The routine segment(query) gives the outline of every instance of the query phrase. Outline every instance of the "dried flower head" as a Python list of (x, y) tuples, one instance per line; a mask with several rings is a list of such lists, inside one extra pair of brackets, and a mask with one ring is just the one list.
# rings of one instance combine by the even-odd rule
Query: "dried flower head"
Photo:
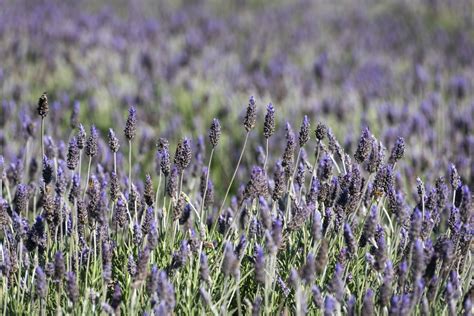
[(78, 148), (81, 150), (85, 147), (86, 143), (86, 132), (82, 124), (80, 124), (79, 127), (78, 134), (77, 132), (76, 139)]
[(42, 173), (43, 181), (47, 186), (50, 182), (51, 183), (53, 176), (53, 162), (45, 156), (43, 156), (43, 166)]
[(403, 137), (399, 137), (396, 142), (393, 148), (392, 149), (389, 161), (390, 164), (394, 164), (403, 157), (405, 149), (405, 142)]
[(266, 139), (269, 139), (273, 134), (275, 130), (275, 110), (272, 103), (267, 104), (267, 112), (265, 118), (264, 125), (263, 134)]
[(125, 137), (130, 141), (135, 137), (136, 133), (136, 125), (137, 123), (136, 110), (134, 106), (129, 107), (129, 114), (126, 123), (124, 131)]
[(256, 105), (255, 100), (253, 96), (251, 96), (249, 100), (249, 102), (244, 120), (243, 124), (247, 132), (249, 132), (255, 127), (256, 121)]
[(86, 143), (85, 150), (87, 156), (92, 157), (96, 156), (98, 151), (98, 133), (96, 128), (93, 124), (90, 129), (90, 134), (88, 138)]
[(108, 144), (110, 149), (113, 153), (117, 153), (120, 147), (119, 141), (114, 132), (110, 127), (108, 137)]
[(21, 214), (25, 214), (26, 210), (27, 210), (28, 202), (29, 197), (28, 186), (24, 184), (19, 184), (17, 187), (14, 198), (14, 204), (15, 208), (14, 209), (16, 213)]
[(145, 182), (144, 195), (145, 201), (148, 206), (149, 206), (153, 205), (154, 201), (154, 194), (153, 183), (150, 175), (148, 173), (145, 178)]
[(363, 129), (358, 145), (357, 149), (354, 155), (355, 160), (360, 164), (367, 160), (368, 156), (369, 157), (372, 145), (372, 136), (368, 128), (367, 127)]
[(157, 152), (160, 163), (161, 172), (167, 177), (170, 173), (171, 167), (171, 162), (169, 150), (169, 145), (168, 140), (164, 138), (160, 138), (160, 139), (158, 143), (158, 152)]
[(219, 120), (216, 118), (214, 118), (211, 124), (211, 126), (209, 132), (209, 139), (212, 146), (214, 148), (216, 147), (220, 139), (221, 133), (221, 126)]
[(38, 101), (38, 105), (37, 109), (38, 115), (40, 115), (43, 119), (47, 116), (49, 109), (48, 103), (47, 92), (44, 92), (40, 97)]
[(315, 130), (315, 136), (319, 143), (320, 142), (321, 142), (327, 134), (327, 131), (328, 129), (326, 125), (320, 122), (319, 122)]
[(174, 161), (175, 165), (178, 167), (179, 171), (182, 171), (188, 167), (191, 161), (192, 157), (192, 153), (190, 140), (188, 138), (184, 138), (178, 143), (175, 154)]
[(461, 178), (454, 164), (451, 164), (450, 169), (450, 181), (451, 185), (454, 190), (458, 189), (462, 185)]
[(310, 138), (310, 123), (308, 118), (307, 115), (305, 115), (300, 129), (299, 136), (299, 146), (302, 147), (305, 145)]
[(77, 141), (75, 137), (72, 137), (69, 143), (67, 157), (67, 167), (69, 170), (73, 170), (77, 168), (79, 160), (80, 151), (78, 146), (77, 145)]
[(295, 140), (295, 136), (291, 127), (291, 126), (287, 121), (286, 126), (286, 145), (282, 160), (282, 167), (284, 168), (285, 172), (286, 179), (289, 179), (293, 172), (294, 164), (294, 160)]
[(265, 198), (268, 194), (268, 183), (265, 172), (264, 173), (263, 169), (255, 165), (252, 169), (251, 177), (245, 188), (244, 194), (245, 198), (256, 199), (261, 196)]

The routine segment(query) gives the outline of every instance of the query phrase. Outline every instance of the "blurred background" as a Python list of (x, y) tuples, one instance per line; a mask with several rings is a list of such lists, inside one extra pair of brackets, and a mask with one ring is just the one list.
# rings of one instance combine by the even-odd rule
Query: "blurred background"
[(474, 43), (474, 2), (469, 0), (366, 1), (284, 1), (280, 0), (200, 1), (10, 1), (0, 0), (0, 153), (9, 161), (20, 156), (27, 137), (26, 126), (30, 123), (39, 128), (39, 121), (35, 111), (37, 101), (42, 92), (48, 91), (51, 109), (46, 132), (50, 135), (63, 137), (63, 148), (71, 131), (70, 115), (74, 104), (80, 104), (80, 120), (86, 126), (96, 123), (104, 140), (110, 126), (121, 134), (129, 105), (137, 106), (139, 120), (139, 161), (152, 163), (157, 137), (168, 137), (173, 147), (182, 136), (192, 137), (197, 145), (202, 134), (205, 139), (212, 117), (220, 118), (223, 129), (222, 148), (215, 154), (221, 162), (214, 167), (219, 175), (230, 176), (239, 152), (228, 149), (238, 148), (245, 137), (241, 121), (250, 94), (255, 96), (259, 111), (259, 125), (251, 137), (251, 154), (245, 158), (250, 165), (261, 154), (263, 117), (267, 103), (272, 102), (277, 112), (277, 134), (269, 143), (276, 159), (284, 148), (284, 122), (288, 119), (296, 132), (304, 114), (308, 115), (314, 128), (318, 120), (328, 124), (347, 152), (353, 153), (361, 128), (367, 126), (389, 149), (399, 135), (407, 140), (407, 156), (401, 170), (412, 180), (421, 174), (430, 179), (445, 172), (450, 161), (456, 164), (465, 184), (474, 184), (474, 138), (473, 134), (474, 108), (472, 94)]

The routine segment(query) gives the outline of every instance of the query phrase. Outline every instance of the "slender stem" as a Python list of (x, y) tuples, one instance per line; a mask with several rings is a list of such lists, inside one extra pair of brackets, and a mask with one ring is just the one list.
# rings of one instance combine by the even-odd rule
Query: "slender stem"
[(79, 175), (79, 178), (81, 181), (82, 177), (81, 179), (82, 165), (82, 155), (83, 151), (81, 148), (79, 155), (78, 171)]
[(201, 219), (203, 214), (204, 209), (205, 201), (207, 193), (208, 187), (208, 180), (209, 182), (211, 164), (214, 152), (214, 148), (212, 148), (208, 164), (206, 179), (205, 185), (205, 189), (203, 193), (201, 206), (200, 213), (200, 214)]
[(132, 143), (130, 139), (129, 142), (129, 192), (131, 192), (131, 187), (132, 179), (131, 175), (132, 173)]
[[(29, 136), (26, 141), (25, 148), (25, 152), (24, 161), (25, 171), (29, 171), (29, 161), (28, 157), (29, 153)], [(25, 173), (23, 176), (24, 177), (26, 176), (26, 172)]]
[(330, 155), (329, 155), (332, 161), (336, 168), (338, 173), (340, 174), (341, 172), (339, 165), (337, 163), (334, 158), (332, 154)]
[(44, 118), (42, 118), (41, 121), (41, 148), (42, 156), (43, 158), (45, 154), (44, 149)]
[(114, 165), (114, 171), (115, 175), (117, 173), (116, 164), (117, 166), (116, 157), (116, 152), (113, 153)]
[(181, 195), (183, 183), (184, 171), (183, 169), (180, 173), (179, 188), (178, 193), (176, 198), (179, 199)]
[[(294, 192), (294, 185), (293, 181), (297, 170), (302, 148), (300, 148), (297, 155), (296, 164), (294, 168), (293, 172), (291, 176), (292, 177), (287, 180), (287, 198), (285, 212), (285, 218), (289, 221), (287, 222), (291, 221), (291, 211), (290, 213), (291, 200), (290, 196), (291, 192)], [(286, 222), (285, 220), (285, 224), (286, 226)]]
[(219, 215), (224, 206), (229, 193), (236, 175), (238, 171), (240, 164), (244, 154), (248, 139), (249, 135), (249, 132), (247, 132), (245, 138), (245, 139), (241, 153), (236, 167), (234, 171), (233, 175), (227, 188), (227, 190), (221, 205), (219, 209)]
[(83, 199), (84, 199), (87, 189), (90, 176), (90, 171), (92, 158), (93, 157), (89, 156), (89, 160), (88, 164), (87, 175), (85, 184), (83, 192)]
[(263, 169), (265, 173), (266, 168), (267, 160), (268, 162), (269, 146), (269, 140), (267, 137), (266, 142), (266, 152), (264, 162)]
[(157, 218), (158, 207), (159, 193), (161, 185), (162, 178), (162, 174), (163, 173), (159, 172), (159, 179), (158, 186), (156, 191), (155, 200), (155, 209), (154, 207), (155, 213), (155, 219), (158, 224), (158, 216)]

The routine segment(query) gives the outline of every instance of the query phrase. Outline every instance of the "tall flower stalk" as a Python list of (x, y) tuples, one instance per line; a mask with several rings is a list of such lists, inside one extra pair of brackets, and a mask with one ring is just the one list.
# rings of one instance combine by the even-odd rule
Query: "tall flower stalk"
[(37, 110), (38, 113), (41, 118), (41, 150), (42, 156), (43, 158), (45, 154), (44, 145), (44, 121), (46, 116), (47, 116), (49, 109), (47, 94), (45, 91), (40, 97), (38, 101), (38, 105)]
[(245, 151), (247, 144), (249, 135), (251, 130), (255, 127), (256, 123), (256, 105), (255, 98), (251, 95), (249, 102), (243, 124), (246, 131), (245, 137), (241, 152), (236, 166), (234, 170), (233, 174), (229, 183), (218, 213), (218, 215), (220, 214), (225, 205), (228, 195), (230, 191), (236, 175), (238, 171)]
[(129, 179), (128, 177), (129, 185), (129, 193), (131, 192), (132, 186), (132, 141), (136, 134), (136, 122), (137, 124), (136, 110), (134, 106), (129, 107), (129, 113), (124, 130), (124, 133), (129, 145), (129, 154), (128, 158), (129, 166)]
[(203, 193), (200, 212), (200, 217), (202, 218), (208, 191), (210, 172), (211, 168), (211, 164), (215, 148), (216, 148), (219, 142), (221, 133), (221, 128), (220, 123), (218, 119), (214, 118), (211, 125), (209, 132), (209, 140), (211, 144), (212, 148), (210, 154), (207, 170), (205, 182), (205, 187)]

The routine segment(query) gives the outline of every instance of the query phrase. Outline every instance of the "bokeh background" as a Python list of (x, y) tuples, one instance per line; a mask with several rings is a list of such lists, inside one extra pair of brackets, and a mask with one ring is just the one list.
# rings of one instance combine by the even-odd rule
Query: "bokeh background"
[[(465, 183), (471, 186), (474, 182), (474, 155), (472, 79), (474, 74), (474, 4), (471, 0), (366, 1), (251, 1), (144, 1), (4, 1), (0, 2), (0, 152), (8, 162), (20, 157), (28, 136), (26, 128), (31, 123), (39, 131), (39, 121), (35, 112), (38, 96), (48, 91), (51, 107), (46, 133), (66, 139), (72, 132), (70, 115), (75, 104), (80, 104), (80, 121), (98, 125), (104, 140), (109, 127), (122, 131), (129, 105), (137, 106), (140, 123), (137, 166), (145, 161), (153, 162), (157, 137), (169, 137), (172, 149), (180, 137), (189, 136), (198, 144), (200, 135), (205, 137), (212, 118), (218, 117), (223, 127), (222, 148), (216, 152), (215, 181), (231, 176), (244, 136), (241, 120), (250, 94), (257, 99), (260, 126), (250, 139), (250, 154), (243, 158), (249, 162), (258, 159), (262, 137), (261, 132), (266, 104), (272, 102), (277, 112), (277, 134), (270, 144), (272, 151), (281, 152), (284, 147), (284, 124), (287, 119), (297, 131), (303, 115), (308, 115), (315, 128), (317, 120), (328, 124), (347, 152), (353, 153), (361, 128), (368, 125), (373, 134), (389, 148), (400, 135), (407, 141), (407, 154), (399, 171), (413, 183), (420, 174), (427, 180), (446, 174), (449, 163), (455, 163)], [(238, 175), (245, 180), (244, 171)]]

